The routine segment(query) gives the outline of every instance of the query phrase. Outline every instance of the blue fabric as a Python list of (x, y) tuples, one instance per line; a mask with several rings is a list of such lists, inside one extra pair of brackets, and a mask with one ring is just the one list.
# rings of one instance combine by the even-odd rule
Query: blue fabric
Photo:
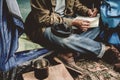
[(21, 65), (20, 64), (27, 61), (38, 57), (49, 52), (48, 50), (43, 48), (43, 49), (34, 50), (30, 51), (27, 51), (16, 53), (16, 51), (18, 48), (18, 39), (19, 37), (22, 33), (24, 28), (23, 28), (24, 26), (22, 21), (19, 16), (10, 14), (7, 7), (6, 3), (5, 1), (7, 0), (0, 0), (0, 70), (5, 71), (7, 71), (17, 66), (17, 65)]
[[(120, 0), (104, 0), (100, 8), (101, 12), (100, 10), (101, 14), (101, 18), (105, 28), (107, 25), (108, 29), (112, 29), (108, 31), (107, 32), (107, 33), (105, 32), (107, 31), (103, 30), (100, 35), (101, 38), (103, 39), (107, 37), (106, 41), (106, 42), (114, 45), (120, 50)], [(107, 36), (105, 35), (107, 34)], [(114, 30), (115, 29), (117, 30)]]
[(104, 23), (104, 24), (109, 26), (109, 28), (114, 28), (118, 26), (119, 24), (120, 26), (120, 0), (104, 0), (102, 4), (100, 10), (102, 11), (100, 11), (101, 13), (101, 17)]
[[(17, 52), (15, 56), (16, 56), (16, 63), (14, 64), (19, 65), (24, 62), (37, 58), (40, 56), (45, 54), (49, 52), (46, 48), (40, 48), (42, 49), (30, 50), (19, 52)], [(14, 65), (13, 66), (14, 68)]]

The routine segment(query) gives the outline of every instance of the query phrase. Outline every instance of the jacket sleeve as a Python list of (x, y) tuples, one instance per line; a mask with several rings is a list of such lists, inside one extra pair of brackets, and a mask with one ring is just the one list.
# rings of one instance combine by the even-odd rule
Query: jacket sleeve
[(87, 15), (88, 15), (88, 8), (86, 6), (82, 5), (82, 2), (81, 4), (79, 0), (75, 0), (74, 8), (74, 12), (78, 14)]
[(53, 24), (54, 23), (59, 22), (57, 23), (62, 23), (65, 22), (69, 24), (67, 25), (71, 25), (71, 23), (72, 19), (64, 18), (63, 18), (59, 15), (54, 12), (51, 12), (49, 8), (48, 9), (49, 2), (48, 5), (45, 1), (47, 0), (31, 0), (32, 13), (34, 14), (34, 21), (35, 19), (37, 23), (42, 24), (46, 26), (49, 26)]

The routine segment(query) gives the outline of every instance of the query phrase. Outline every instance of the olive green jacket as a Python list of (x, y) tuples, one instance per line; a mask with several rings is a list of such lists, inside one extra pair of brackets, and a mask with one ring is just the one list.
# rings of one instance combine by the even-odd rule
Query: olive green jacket
[[(72, 19), (70, 18), (64, 18), (62, 17), (58, 14), (54, 12), (55, 7), (56, 3), (56, 0), (31, 0), (31, 11), (26, 20), (27, 27), (27, 29), (25, 25), (25, 28), (27, 32), (28, 33), (34, 33), (35, 35), (38, 33), (35, 33), (38, 29), (40, 33), (41, 31), (40, 29), (46, 26), (46, 27), (51, 25), (56, 22), (62, 23), (65, 22), (70, 26), (72, 25)], [(66, 4), (64, 12), (64, 15), (68, 17), (74, 16), (76, 14), (86, 14), (86, 16), (88, 12), (88, 8), (82, 5), (79, 1), (80, 0), (66, 0), (66, 1), (65, 5)], [(30, 35), (31, 35), (33, 34), (28, 34)]]
[[(57, 0), (51, 0), (52, 6), (52, 13), (49, 9), (51, 6), (49, 2), (49, 0), (31, 0), (31, 2), (32, 12), (35, 18), (38, 23), (44, 23), (45, 25), (49, 25), (54, 23), (55, 22), (60, 22), (60, 23), (64, 21), (70, 24), (71, 24), (71, 19), (69, 18), (62, 18), (57, 14), (54, 12), (55, 6), (55, 1)], [(87, 13), (88, 9), (89, 8), (87, 8), (81, 4), (78, 0), (66, 0), (66, 7), (64, 13), (64, 15), (68, 16), (72, 16), (77, 13), (80, 14), (80, 13), (85, 14)]]

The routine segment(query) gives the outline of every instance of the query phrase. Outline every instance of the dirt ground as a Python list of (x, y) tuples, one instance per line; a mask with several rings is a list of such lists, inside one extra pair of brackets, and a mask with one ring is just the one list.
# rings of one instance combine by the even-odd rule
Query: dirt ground
[[(120, 73), (115, 71), (113, 68), (114, 68), (113, 65), (114, 64), (109, 64), (103, 60), (91, 57), (93, 58), (91, 59), (92, 58), (87, 59), (89, 58), (85, 59), (87, 58), (78, 58), (76, 61), (78, 62), (76, 63), (81, 69), (81, 71), (82, 75), (78, 75), (78, 74), (72, 71), (68, 70), (70, 74), (73, 78), (75, 80), (120, 80)], [(30, 73), (29, 71), (25, 73), (27, 73), (28, 74), (23, 76), (23, 73), (22, 75), (24, 79), (21, 79), (23, 78), (19, 79), (21, 78), (19, 77), (16, 79), (12, 79), (8, 78), (11, 76), (10, 75), (14, 77), (16, 75), (11, 74), (11, 72), (9, 73), (8, 73), (5, 75), (4, 76), (0, 75), (0, 80), (22, 80), (26, 79), (24, 80), (39, 80), (34, 78), (33, 79), (34, 73), (35, 72)], [(25, 68), (29, 70), (29, 67), (27, 67)], [(15, 73), (15, 69), (14, 71), (11, 71), (14, 73)], [(6, 78), (5, 79), (1, 78), (2, 77)], [(9, 75), (10, 76), (5, 76), (7, 75), (10, 74)], [(58, 80), (62, 80), (60, 79), (55, 79)], [(48, 79), (44, 79), (42, 80), (46, 80)], [(56, 71), (55, 74), (57, 73)], [(17, 75), (18, 77), (18, 74)]]
[[(84, 73), (82, 75), (78, 75), (74, 73), (71, 73), (71, 74), (74, 79), (75, 80), (120, 80), (120, 74), (117, 72), (113, 70), (113, 66), (110, 65), (105, 63), (106, 62), (104, 62), (100, 60), (98, 61), (80, 61), (76, 63), (81, 67), (82, 71), (80, 72)], [(34, 80), (31, 78), (31, 74), (29, 75), (27, 75), (27, 80)], [(35, 80), (37, 80), (36, 78)]]
[(74, 79), (75, 80), (120, 80), (120, 73), (115, 71), (113, 68), (114, 68), (113, 65), (114, 64), (109, 64), (103, 60), (95, 58), (92, 57), (92, 60), (89, 56), (89, 59), (83, 58), (77, 59), (77, 64), (81, 69), (82, 75), (79, 75), (73, 72), (69, 71), (69, 72)]
[(108, 64), (105, 62), (100, 60), (96, 61), (90, 61), (86, 60), (88, 61), (85, 60), (83, 61), (79, 61), (77, 64), (82, 68), (84, 73), (82, 73), (86, 75), (84, 76), (79, 76), (76, 78), (74, 79), (77, 80), (120, 80), (120, 74), (117, 72), (113, 70), (113, 66), (109, 64)]

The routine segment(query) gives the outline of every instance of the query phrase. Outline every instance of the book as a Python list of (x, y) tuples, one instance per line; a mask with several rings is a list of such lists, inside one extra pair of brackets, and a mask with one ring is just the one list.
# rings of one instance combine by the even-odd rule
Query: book
[(90, 23), (90, 28), (99, 27), (99, 21), (100, 15), (99, 14), (95, 17), (91, 17), (81, 16), (77, 16), (76, 19), (85, 20), (89, 21)]

